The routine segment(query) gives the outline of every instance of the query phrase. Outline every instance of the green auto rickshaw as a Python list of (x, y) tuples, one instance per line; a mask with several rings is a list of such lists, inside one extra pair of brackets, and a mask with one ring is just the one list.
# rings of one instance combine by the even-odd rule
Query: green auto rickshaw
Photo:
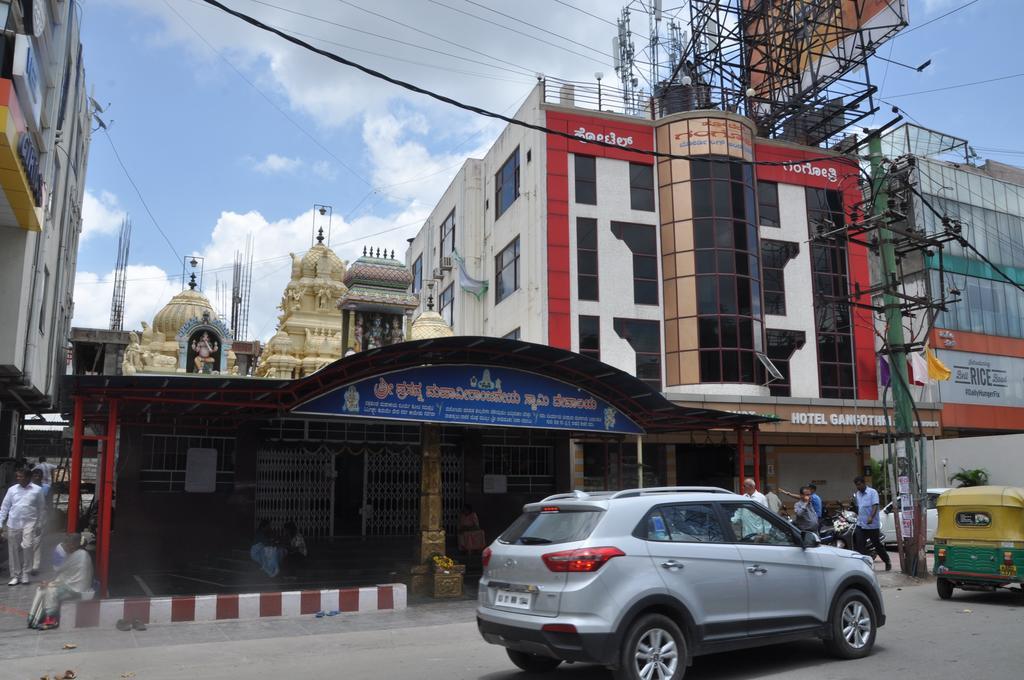
[(953, 489), (945, 492), (937, 498), (938, 524), (934, 537), (935, 561), (934, 572), (937, 577), (937, 589), (940, 599), (950, 599), (956, 588), (967, 590), (992, 590), (1017, 584), (1024, 584), (1024, 489), (1005, 486), (980, 486)]

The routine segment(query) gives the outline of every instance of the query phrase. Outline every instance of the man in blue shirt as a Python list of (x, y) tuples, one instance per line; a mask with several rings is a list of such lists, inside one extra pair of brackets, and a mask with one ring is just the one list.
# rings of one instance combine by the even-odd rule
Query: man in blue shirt
[(865, 483), (864, 477), (858, 475), (854, 480), (856, 489), (855, 497), (858, 513), (856, 536), (857, 550), (863, 554), (870, 555), (868, 544), (874, 546), (878, 555), (884, 561), (886, 571), (891, 571), (892, 565), (888, 553), (880, 538), (879, 497), (877, 491)]
[(817, 486), (813, 483), (809, 483), (807, 486), (811, 493), (810, 497), (813, 508), (819, 519), (822, 515), (823, 506), (821, 498), (817, 493)]

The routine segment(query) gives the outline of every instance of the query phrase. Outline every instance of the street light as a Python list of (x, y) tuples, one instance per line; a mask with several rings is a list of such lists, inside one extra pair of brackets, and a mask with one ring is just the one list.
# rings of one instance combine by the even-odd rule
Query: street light
[(331, 225), (333, 214), (333, 208), (329, 205), (314, 204), (313, 225), (311, 240), (311, 245), (315, 242), (322, 242), (324, 237), (322, 231), (323, 220), (320, 220), (320, 233), (318, 233), (318, 223), (317, 212), (321, 218), (326, 217), (327, 219), (326, 241), (328, 246), (330, 245), (331, 235)]

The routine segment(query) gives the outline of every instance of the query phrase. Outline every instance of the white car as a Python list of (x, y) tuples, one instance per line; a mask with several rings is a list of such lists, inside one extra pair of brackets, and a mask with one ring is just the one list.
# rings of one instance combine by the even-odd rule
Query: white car
[[(934, 534), (937, 524), (937, 513), (936, 504), (938, 496), (950, 488), (928, 488), (927, 493), (926, 530), (926, 543), (930, 545), (933, 543)], [(896, 516), (894, 509), (894, 503), (890, 503), (881, 510), (881, 529), (885, 536), (886, 545), (896, 545), (897, 541), (895, 524)]]

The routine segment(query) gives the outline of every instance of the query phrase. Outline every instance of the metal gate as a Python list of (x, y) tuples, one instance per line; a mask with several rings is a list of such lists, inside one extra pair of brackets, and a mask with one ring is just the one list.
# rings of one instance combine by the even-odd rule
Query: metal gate
[(460, 446), (452, 445), (442, 445), (442, 476), (443, 520), (444, 528), (448, 536), (455, 536), (457, 532), (460, 513), (464, 503), (464, 472), (463, 463), (464, 457)]
[(257, 523), (265, 518), (278, 528), (288, 521), (294, 522), (301, 533), (308, 539), (333, 536), (334, 514), (334, 451), (325, 447), (312, 448), (300, 447), (267, 447), (257, 449), (257, 474), (255, 512)]
[(363, 534), (373, 536), (407, 536), (417, 534), (419, 519), (420, 481), (421, 460), (416, 446), (383, 446), (379, 448), (365, 447), (363, 498)]

